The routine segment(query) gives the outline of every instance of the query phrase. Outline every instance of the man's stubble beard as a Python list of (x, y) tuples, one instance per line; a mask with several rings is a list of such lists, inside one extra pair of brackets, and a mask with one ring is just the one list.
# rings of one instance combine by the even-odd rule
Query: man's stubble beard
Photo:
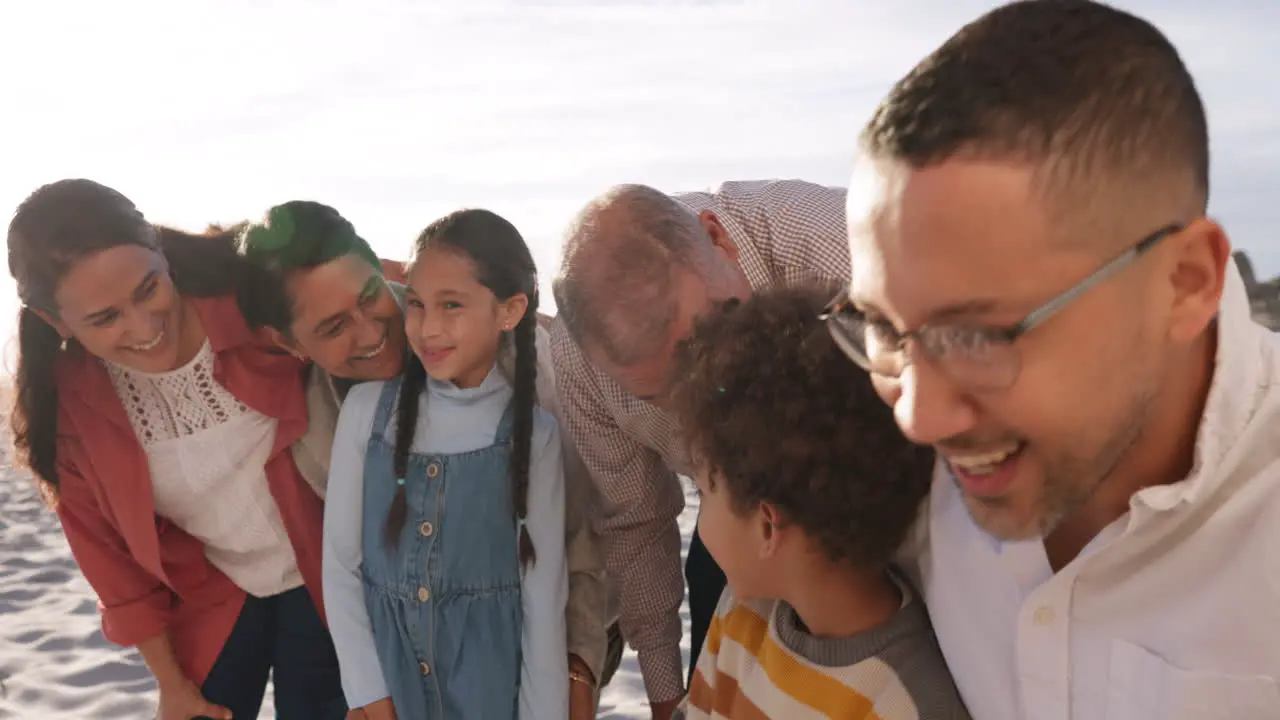
[(1038, 536), (1047, 537), (1066, 520), (1086, 505), (1099, 489), (1114, 478), (1117, 470), (1132, 450), (1143, 438), (1157, 394), (1156, 383), (1151, 383), (1134, 395), (1121, 419), (1099, 444), (1100, 450), (1090, 457), (1064, 456), (1061, 461), (1046, 463), (1045, 478), (1036, 514), (1039, 519)]

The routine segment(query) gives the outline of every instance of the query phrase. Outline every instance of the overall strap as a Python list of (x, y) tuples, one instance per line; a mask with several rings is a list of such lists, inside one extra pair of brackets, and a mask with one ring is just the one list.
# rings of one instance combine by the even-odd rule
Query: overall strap
[(391, 380), (385, 382), (380, 395), (371, 434), (377, 436), (382, 436), (396, 406), (402, 379), (399, 376)]
[(495, 445), (506, 445), (510, 443), (511, 439), (514, 420), (514, 399), (508, 403), (500, 420), (494, 442)]

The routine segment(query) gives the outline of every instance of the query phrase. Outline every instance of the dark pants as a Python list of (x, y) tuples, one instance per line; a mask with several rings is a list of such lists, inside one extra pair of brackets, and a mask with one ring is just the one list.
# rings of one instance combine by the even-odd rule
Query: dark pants
[(340, 682), (338, 663), (332, 641), (306, 588), (301, 587), (267, 598), (247, 597), (233, 630), (201, 689), (207, 701), (231, 709), (235, 720), (257, 720), (269, 677), (273, 681), (276, 716), (281, 720), (344, 720), (347, 709)]
[(726, 584), (726, 578), (723, 572), (703, 544), (696, 529), (692, 536), (685, 564), (685, 577), (687, 582), (691, 629), (690, 636), (690, 662), (687, 683), (691, 684), (693, 673), (716, 607)]

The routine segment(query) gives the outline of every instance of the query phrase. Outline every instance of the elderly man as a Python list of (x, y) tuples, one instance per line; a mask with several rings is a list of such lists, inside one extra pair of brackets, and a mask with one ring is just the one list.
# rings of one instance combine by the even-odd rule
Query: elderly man
[(1210, 170), (1205, 111), (1192, 79), (1171, 43), (1147, 21), (1085, 0), (1032, 0), (1003, 5), (959, 31), (895, 85), (865, 129), (848, 201), (853, 281), (828, 316), (833, 334), (853, 360), (867, 368), (909, 439), (936, 447), (940, 460), (915, 562), (944, 654), (973, 717), (1069, 720), (1280, 717), (1280, 342), (1253, 321), (1225, 231), (1206, 215)]
[[(404, 332), (402, 285), (403, 270), (399, 263), (378, 259), (369, 246), (334, 209), (318, 203), (299, 201), (284, 204), (294, 223), (286, 243), (265, 242), (253, 233), (242, 234), (241, 249), (254, 275), (245, 279), (239, 298), (242, 312), (252, 326), (270, 328), (280, 346), (316, 364), (307, 389), (311, 426), (293, 452), (300, 469), (307, 478), (326, 478), (339, 405), (354, 382), (392, 378), (399, 373), (408, 350)], [(595, 716), (596, 684), (604, 668), (606, 591), (598, 538), (585, 519), (585, 510), (592, 498), (591, 481), (572, 447), (566, 443), (566, 537), (569, 572), (569, 596), (566, 611), (570, 673), (570, 720), (584, 720)], [(538, 401), (555, 416), (560, 412), (546, 329), (539, 328), (536, 342), (539, 355)], [(381, 697), (349, 698), (354, 709), (350, 717), (389, 718), (390, 701)], [(354, 683), (366, 687), (382, 685), (376, 661), (372, 667), (343, 668), (344, 680), (374, 673), (374, 680)]]
[[(797, 181), (726, 183), (713, 192), (671, 196), (641, 185), (617, 186), (585, 206), (570, 228), (554, 289), (559, 313), (550, 333), (565, 425), (602, 494), (606, 565), (619, 588), (621, 630), (638, 655), (654, 717), (667, 717), (684, 692), (680, 647), (682, 628), (679, 611), (684, 592), (680, 571), (680, 538), (676, 519), (685, 504), (677, 473), (687, 473), (688, 464), (677, 428), (663, 408), (675, 345), (689, 333), (693, 319), (717, 302), (748, 295), (755, 289), (812, 281), (847, 280), (843, 191)], [(692, 656), (696, 657), (725, 579), (695, 534), (686, 565), (692, 621)]]

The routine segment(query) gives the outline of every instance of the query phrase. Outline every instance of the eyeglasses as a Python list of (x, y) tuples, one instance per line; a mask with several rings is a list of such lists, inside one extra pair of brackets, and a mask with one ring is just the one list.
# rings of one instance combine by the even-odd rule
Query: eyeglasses
[(1019, 322), (1006, 327), (958, 324), (926, 325), (907, 333), (899, 333), (887, 322), (869, 319), (850, 302), (845, 290), (821, 314), (834, 341), (851, 360), (872, 374), (894, 378), (899, 377), (910, 361), (907, 352), (907, 341), (914, 341), (915, 348), (958, 384), (972, 390), (997, 391), (1008, 389), (1017, 380), (1021, 367), (1021, 358), (1015, 346), (1016, 340), (1041, 324), (1092, 288), (1131, 264), (1158, 244), (1161, 240), (1182, 230), (1182, 225), (1170, 225), (1153, 232), (1076, 284), (1032, 311)]

